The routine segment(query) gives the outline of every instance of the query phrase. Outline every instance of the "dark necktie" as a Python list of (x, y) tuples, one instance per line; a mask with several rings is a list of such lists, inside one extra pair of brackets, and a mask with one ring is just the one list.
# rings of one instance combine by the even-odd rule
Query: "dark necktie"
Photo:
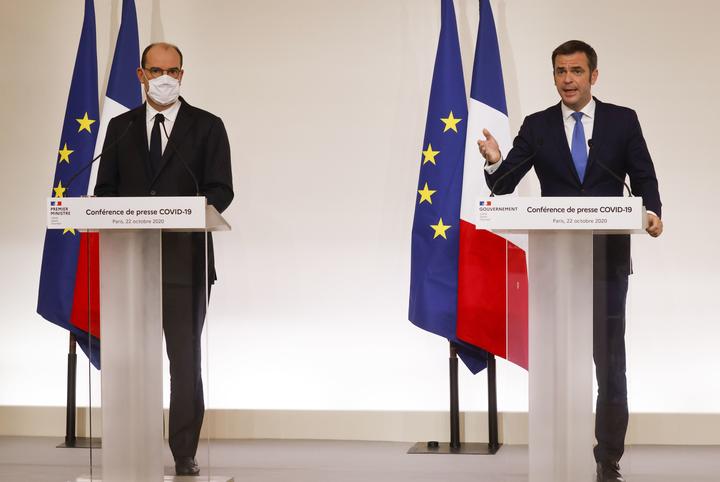
[(576, 121), (573, 131), (571, 149), (572, 156), (580, 181), (583, 183), (587, 164), (587, 158), (588, 158), (584, 128), (581, 120), (583, 115), (583, 112), (576, 112), (571, 115)]
[(150, 147), (150, 158), (153, 175), (155, 175), (159, 172), (161, 165), (162, 152), (161, 135), (161, 126), (160, 124), (164, 122), (164, 115), (160, 113), (155, 115), (154, 125), (151, 132)]

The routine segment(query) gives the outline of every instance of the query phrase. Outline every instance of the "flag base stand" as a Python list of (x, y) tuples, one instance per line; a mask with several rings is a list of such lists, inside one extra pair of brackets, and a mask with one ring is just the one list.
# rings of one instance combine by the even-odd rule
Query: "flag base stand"
[(499, 449), (502, 444), (500, 444), (496, 447), (492, 447), (487, 443), (461, 443), (459, 447), (454, 447), (448, 442), (442, 442), (431, 441), (427, 442), (417, 442), (408, 450), (407, 454), (455, 454), (478, 455), (494, 455)]
[(81, 437), (77, 437), (72, 441), (66, 441), (56, 446), (56, 448), (81, 448), (85, 449), (87, 448), (98, 449), (102, 448), (100, 438)]
[(444, 443), (433, 441), (416, 443), (408, 450), (407, 454), (454, 454), (493, 455), (498, 452), (502, 444), (498, 443), (498, 424), (496, 378), (496, 361), (494, 355), (488, 353), (488, 426), (489, 432), (488, 443), (460, 443), (459, 391), (457, 347), (450, 342), (449, 370), (450, 374), (450, 442)]
[(56, 448), (90, 448), (97, 449), (101, 448), (101, 438), (80, 437), (76, 437), (76, 373), (77, 361), (76, 346), (77, 342), (74, 334), (70, 333), (67, 372), (67, 388), (66, 411), (66, 433), (64, 442), (56, 446)]

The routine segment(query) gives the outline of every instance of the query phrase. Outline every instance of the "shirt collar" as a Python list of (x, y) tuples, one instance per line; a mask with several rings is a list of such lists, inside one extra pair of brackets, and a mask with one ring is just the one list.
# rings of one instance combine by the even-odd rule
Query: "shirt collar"
[[(166, 109), (161, 112), (164, 115), (165, 119), (169, 121), (174, 123), (180, 108), (182, 101), (178, 99), (170, 108)], [(146, 123), (154, 122), (154, 118), (156, 114), (160, 112), (155, 109), (148, 103), (146, 103)]]
[[(581, 111), (585, 116), (592, 119), (594, 116), (596, 106), (596, 102), (593, 97), (590, 101)], [(561, 102), (561, 107), (563, 119), (569, 119), (575, 111), (565, 105), (565, 104)]]

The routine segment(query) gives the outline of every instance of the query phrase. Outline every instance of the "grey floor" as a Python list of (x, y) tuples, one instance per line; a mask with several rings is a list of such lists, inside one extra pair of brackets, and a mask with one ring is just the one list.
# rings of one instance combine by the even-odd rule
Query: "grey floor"
[[(407, 455), (411, 443), (331, 441), (249, 440), (245, 441), (213, 441), (209, 453), (206, 444), (201, 445), (198, 456), (203, 474), (222, 475), (234, 478), (235, 482), (402, 482), (484, 482), (527, 482), (527, 446), (504, 446), (495, 456), (453, 455)], [(0, 482), (67, 482), (89, 474), (89, 454), (87, 450), (54, 448), (61, 439), (37, 437), (0, 437)], [(622, 463), (627, 482), (720, 482), (720, 446), (704, 447), (635, 446), (628, 448)], [(96, 477), (99, 472), (101, 450), (93, 454)], [(172, 473), (172, 460), (168, 450), (165, 462), (167, 474)], [(208, 455), (214, 469), (207, 471)], [(195, 479), (186, 477), (176, 479), (189, 482)], [(203, 476), (195, 480), (208, 480)]]

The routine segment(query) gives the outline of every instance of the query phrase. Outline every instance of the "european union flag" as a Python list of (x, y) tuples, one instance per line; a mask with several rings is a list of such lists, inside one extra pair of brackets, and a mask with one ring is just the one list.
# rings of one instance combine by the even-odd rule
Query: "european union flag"
[[(90, 170), (81, 171), (92, 157), (96, 142), (99, 123), (98, 82), (95, 17), (93, 0), (85, 0), (84, 18), (57, 156), (53, 186), (50, 192), (53, 198), (78, 197), (87, 194)], [(74, 306), (76, 295), (76, 277), (81, 239), (81, 232), (72, 229), (60, 230), (53, 229), (46, 232), (40, 279), (37, 312), (46, 319), (73, 332), (82, 348), (87, 349), (90, 335), (88, 326), (85, 330), (71, 324), (73, 310), (87, 309), (86, 305)], [(70, 179), (78, 173), (77, 177), (69, 184)]]
[(461, 195), (468, 110), (453, 0), (441, 0), (441, 28), (433, 75), (419, 177), (418, 192), (412, 235), (411, 274), (409, 320), (419, 327), (444, 337), (457, 346), (459, 356), (472, 372), (476, 373), (486, 367), (487, 352), (459, 340), (456, 334), (459, 244)]

